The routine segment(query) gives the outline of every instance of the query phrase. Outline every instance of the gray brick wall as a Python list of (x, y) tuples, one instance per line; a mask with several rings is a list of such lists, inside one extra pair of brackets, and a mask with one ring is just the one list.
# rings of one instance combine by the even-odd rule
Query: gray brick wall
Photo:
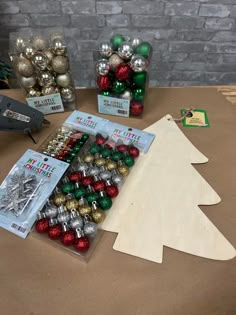
[(128, 0), (124, 1), (94, 0), (24, 0), (4, 1), (0, 0), (0, 58), (8, 59), (8, 33), (31, 28), (45, 28), (63, 25), (73, 61), (73, 69), (76, 86), (94, 86), (93, 51), (101, 40), (107, 39), (114, 33), (120, 33), (137, 36), (151, 42), (154, 50), (150, 76), (152, 86), (209, 85), (236, 84), (236, 0), (202, 0), (198, 1), (184, 0)]

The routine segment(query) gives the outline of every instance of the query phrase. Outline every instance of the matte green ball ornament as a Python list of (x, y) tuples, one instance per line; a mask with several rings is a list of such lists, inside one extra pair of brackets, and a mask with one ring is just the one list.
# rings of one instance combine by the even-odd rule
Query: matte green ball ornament
[(112, 149), (110, 148), (105, 148), (103, 149), (102, 149), (100, 153), (102, 154), (100, 155), (104, 158), (107, 158), (111, 156), (112, 152)]
[(66, 194), (69, 193), (73, 192), (74, 190), (74, 184), (72, 183), (66, 183), (61, 186), (61, 191)]
[(145, 95), (145, 90), (141, 88), (138, 88), (133, 90), (133, 95), (134, 99), (139, 100), (143, 100)]
[(118, 152), (114, 152), (112, 155), (112, 160), (116, 162), (117, 162), (123, 159), (124, 156), (122, 152), (116, 151)]
[(101, 148), (102, 147), (97, 144), (93, 144), (89, 149), (89, 153), (93, 154), (93, 155), (100, 152)]
[(112, 199), (110, 198), (111, 197), (106, 196), (102, 197), (98, 199), (98, 203), (102, 210), (106, 211), (107, 210), (111, 208), (112, 204)]
[(110, 41), (112, 46), (113, 51), (114, 50), (118, 50), (118, 48), (122, 42), (126, 41), (125, 40), (124, 36), (123, 36), (119, 34), (115, 34), (114, 37), (113, 35)]
[(74, 191), (74, 195), (76, 199), (80, 199), (81, 197), (85, 196), (86, 192), (85, 186), (84, 188), (83, 186), (78, 188)]
[(103, 96), (109, 96), (107, 97), (111, 96), (111, 92), (109, 91), (100, 91), (99, 94)]
[(135, 50), (135, 54), (140, 55), (147, 59), (150, 57), (152, 50), (152, 46), (147, 42), (143, 42), (141, 43), (137, 46)]
[(133, 81), (137, 87), (144, 88), (146, 83), (147, 76), (146, 72), (141, 72), (139, 73), (134, 73), (133, 76)]
[(126, 89), (126, 87), (125, 83), (117, 80), (114, 82), (113, 89), (113, 91), (118, 94), (122, 94)]
[(131, 167), (135, 164), (135, 161), (133, 157), (129, 155), (125, 157), (123, 161), (126, 166)]
[(87, 203), (91, 203), (98, 200), (99, 198), (99, 194), (95, 192), (91, 192), (86, 195), (86, 200), (89, 202)]

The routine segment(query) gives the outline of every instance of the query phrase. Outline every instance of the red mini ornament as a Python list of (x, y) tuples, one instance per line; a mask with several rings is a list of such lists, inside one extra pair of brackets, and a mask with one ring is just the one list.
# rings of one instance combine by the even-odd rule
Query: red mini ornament
[(64, 160), (64, 155), (57, 155), (56, 158), (60, 160)]
[(88, 237), (84, 236), (81, 237), (76, 239), (74, 245), (75, 249), (79, 252), (85, 252), (89, 249), (90, 245), (90, 243)]
[(128, 147), (128, 146), (124, 144), (121, 144), (116, 147), (116, 148), (119, 152), (123, 152), (127, 151)]
[(107, 75), (103, 76), (98, 76), (97, 80), (97, 84), (100, 89), (105, 90), (109, 89), (111, 84), (110, 81), (109, 76)]
[(86, 187), (93, 184), (94, 181), (92, 176), (86, 176), (81, 179), (81, 183)]
[(130, 106), (130, 114), (134, 116), (138, 116), (142, 114), (143, 110), (143, 105), (137, 102), (133, 102)]
[(109, 185), (111, 186), (107, 186), (105, 191), (108, 196), (112, 198), (115, 198), (119, 193), (119, 192), (118, 188), (114, 185)]
[(99, 145), (101, 145), (105, 143), (107, 139), (100, 135), (96, 137), (96, 139), (95, 143)]
[(38, 233), (44, 233), (48, 231), (49, 227), (49, 219), (44, 218), (39, 220), (38, 220), (35, 225), (35, 228)]
[(137, 158), (138, 157), (140, 152), (139, 149), (133, 146), (129, 146), (128, 148), (128, 152), (133, 158)]
[(50, 227), (49, 226), (48, 234), (49, 238), (53, 240), (57, 240), (60, 239), (60, 238), (62, 234), (62, 227), (58, 224), (55, 225)]
[(68, 145), (74, 145), (77, 141), (79, 139), (71, 137), (69, 140)]
[(103, 191), (105, 187), (105, 182), (101, 180), (99, 180), (95, 182), (93, 186), (94, 190), (97, 191)]
[(61, 241), (64, 246), (70, 246), (74, 243), (75, 239), (75, 235), (74, 231), (70, 230), (65, 232), (64, 232), (61, 238)]
[(117, 79), (121, 81), (124, 80), (128, 79), (130, 75), (131, 70), (129, 65), (125, 63), (122, 63), (118, 65), (117, 66), (115, 69), (115, 75)]
[(77, 182), (81, 180), (82, 176), (81, 172), (77, 171), (75, 171), (71, 173), (69, 177), (69, 180), (72, 182)]

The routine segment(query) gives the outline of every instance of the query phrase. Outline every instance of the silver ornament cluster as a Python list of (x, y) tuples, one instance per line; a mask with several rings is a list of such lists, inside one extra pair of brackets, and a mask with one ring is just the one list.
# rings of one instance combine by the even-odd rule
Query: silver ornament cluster
[(68, 56), (63, 34), (59, 32), (55, 32), (46, 35), (36, 34), (30, 37), (25, 35), (19, 36), (14, 40), (13, 47), (14, 47), (10, 54), (20, 85), (25, 89), (27, 97), (36, 97), (48, 95), (56, 93), (60, 93), (65, 106), (69, 103), (75, 103), (75, 93), (73, 84)]

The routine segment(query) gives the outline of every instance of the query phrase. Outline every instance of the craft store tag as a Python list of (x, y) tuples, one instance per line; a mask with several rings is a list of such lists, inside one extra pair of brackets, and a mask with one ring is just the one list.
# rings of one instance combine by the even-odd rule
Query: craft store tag
[(110, 139), (111, 139), (117, 143), (120, 142), (124, 144), (128, 144), (128, 145), (132, 144), (139, 148), (141, 152), (147, 153), (155, 137), (155, 135), (151, 133), (150, 133), (126, 126), (109, 121), (105, 127), (105, 132), (109, 135)]
[(187, 116), (186, 114), (186, 109), (181, 109), (181, 114), (182, 116), (186, 115), (186, 116), (185, 118), (184, 116), (183, 123), (184, 127), (196, 127), (205, 128), (209, 128), (210, 126), (207, 114), (205, 110), (193, 109), (195, 110), (190, 111), (188, 115)]
[(61, 112), (64, 112), (64, 108), (60, 93), (54, 93), (56, 94), (52, 94), (44, 96), (30, 98), (26, 98), (26, 100), (29, 106), (34, 108), (38, 110), (44, 114), (44, 115)]
[(100, 95), (98, 95), (98, 109), (99, 113), (107, 114), (112, 115), (120, 116), (125, 117), (129, 117), (129, 115), (130, 101), (126, 99), (122, 99), (113, 97), (109, 97)]
[(66, 125), (70, 125), (83, 132), (86, 132), (90, 134), (94, 135), (103, 131), (105, 125), (107, 124), (108, 120), (103, 118), (98, 117), (93, 115), (75, 110), (71, 114), (67, 119), (65, 122)]

